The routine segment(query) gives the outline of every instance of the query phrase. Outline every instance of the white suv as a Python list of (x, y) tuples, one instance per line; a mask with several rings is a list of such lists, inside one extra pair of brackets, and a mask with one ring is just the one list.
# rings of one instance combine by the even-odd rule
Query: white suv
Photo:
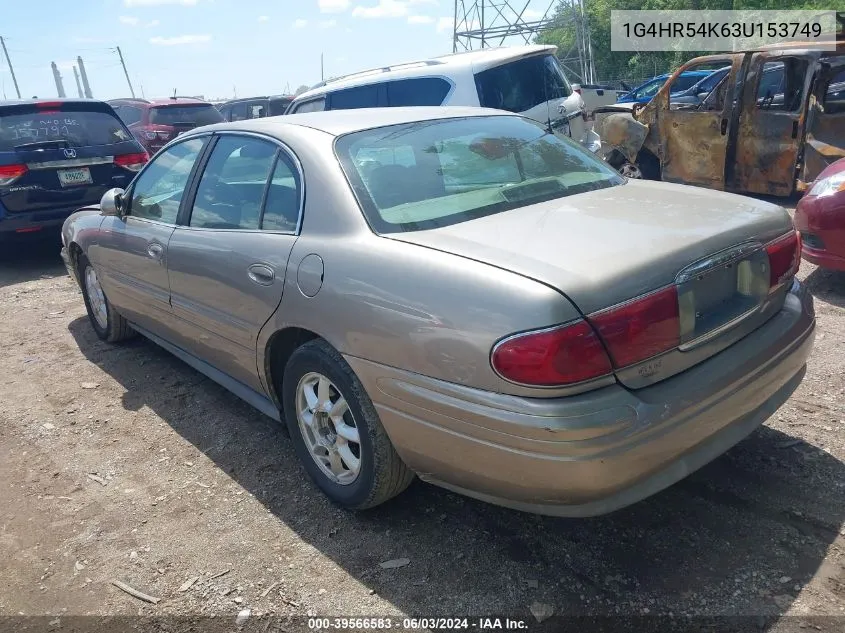
[(571, 88), (556, 57), (557, 46), (532, 45), (478, 50), (365, 71), (325, 81), (297, 97), (286, 110), (286, 114), (339, 109), (409, 106), (477, 106), (500, 109), (524, 115), (544, 124), (558, 135), (571, 137), (595, 153), (600, 149), (600, 140), (588, 122), (582, 97)]

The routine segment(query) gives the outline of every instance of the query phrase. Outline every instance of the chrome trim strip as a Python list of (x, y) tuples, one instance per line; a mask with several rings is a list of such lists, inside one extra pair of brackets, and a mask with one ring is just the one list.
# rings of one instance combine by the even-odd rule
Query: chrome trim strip
[(750, 241), (723, 250), (698, 261), (686, 267), (679, 272), (675, 279), (675, 284), (679, 285), (687, 282), (698, 276), (703, 275), (718, 267), (724, 266), (763, 248), (763, 244), (756, 241)]
[(79, 167), (94, 165), (111, 164), (114, 162), (114, 156), (103, 156), (101, 157), (67, 159), (54, 161), (34, 162), (26, 164), (28, 169), (33, 170), (58, 168)]
[(718, 337), (741, 323), (748, 318), (761, 311), (764, 303), (756, 306), (731, 320), (714, 329), (709, 331), (693, 340), (689, 341), (678, 346), (678, 349), (682, 352), (689, 351), (698, 347)]

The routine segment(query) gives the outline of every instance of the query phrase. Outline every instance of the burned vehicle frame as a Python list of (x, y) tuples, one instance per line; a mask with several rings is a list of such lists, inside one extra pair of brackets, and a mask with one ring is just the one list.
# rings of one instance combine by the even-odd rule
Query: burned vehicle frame
[[(609, 106), (595, 110), (597, 131), (603, 140), (605, 160), (626, 176), (689, 184), (738, 192), (786, 196), (806, 190), (823, 168), (845, 155), (845, 83), (845, 42), (838, 40), (835, 51), (811, 44), (772, 47), (696, 58), (681, 66), (647, 105)], [(717, 67), (731, 66), (727, 76), (698, 104), (692, 106), (671, 103), (672, 83), (685, 71), (706, 66)]]

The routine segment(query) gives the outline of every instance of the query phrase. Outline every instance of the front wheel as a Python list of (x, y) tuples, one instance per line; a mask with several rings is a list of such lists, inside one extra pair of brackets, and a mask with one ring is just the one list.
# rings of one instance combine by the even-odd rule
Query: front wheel
[(135, 333), (129, 324), (111, 305), (103, 290), (95, 269), (84, 255), (80, 255), (78, 261), (82, 292), (89, 319), (94, 330), (98, 337), (105, 342), (114, 343), (133, 337)]
[(339, 353), (324, 341), (318, 339), (306, 343), (293, 353), (286, 366), (282, 386), (285, 420), (297, 454), (305, 469), (320, 489), (333, 501), (348, 509), (365, 509), (377, 506), (404, 491), (415, 477), (396, 452), (381, 423), (375, 408), (357, 377)]

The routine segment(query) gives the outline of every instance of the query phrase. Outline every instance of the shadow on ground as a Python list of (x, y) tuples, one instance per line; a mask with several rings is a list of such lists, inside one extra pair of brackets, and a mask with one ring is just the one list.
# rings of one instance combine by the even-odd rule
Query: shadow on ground
[(817, 268), (807, 276), (805, 282), (809, 290), (817, 299), (838, 307), (845, 307), (845, 272), (826, 270)]
[[(124, 385), (123, 407), (133, 411), (147, 405), (179, 434), (202, 451), (306, 541), (405, 613), (430, 615), (506, 613), (529, 618), (529, 605), (535, 601), (554, 605), (557, 613), (580, 614), (642, 613), (777, 614), (790, 606), (804, 583), (814, 576), (837, 575), (821, 582), (840, 583), (842, 570), (830, 571), (822, 563), (845, 518), (845, 465), (830, 455), (766, 426), (721, 458), (663, 493), (610, 516), (583, 520), (565, 520), (524, 514), (473, 501), (419, 482), (394, 501), (367, 513), (347, 513), (331, 505), (306, 478), (281, 427), (143, 338), (114, 349), (96, 339), (86, 319), (79, 318), (68, 326), (84, 355)], [(380, 569), (378, 562), (402, 557), (412, 560), (397, 584), (396, 575)]]
[(60, 256), (61, 243), (58, 234), (45, 237), (39, 236), (35, 237), (27, 235), (13, 242), (0, 243), (0, 288), (41, 278), (52, 278), (67, 275)]

